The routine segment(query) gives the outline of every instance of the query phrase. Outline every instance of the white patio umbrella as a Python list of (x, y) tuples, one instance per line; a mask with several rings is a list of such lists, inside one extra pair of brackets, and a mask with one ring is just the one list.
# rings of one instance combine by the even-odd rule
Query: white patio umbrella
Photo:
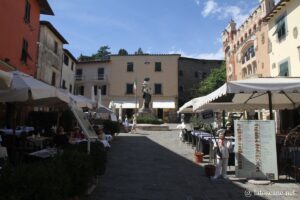
[[(273, 108), (279, 109), (288, 108), (293, 108), (300, 105), (300, 78), (254, 78), (252, 79), (248, 79), (236, 81), (232, 81), (225, 84), (215, 91), (206, 96), (208, 98), (203, 101), (197, 102), (198, 106), (195, 107), (195, 110), (202, 109), (205, 105), (222, 96), (226, 94), (234, 93), (233, 104), (240, 105), (247, 104), (253, 108), (257, 108), (268, 107), (270, 111), (270, 118), (273, 119), (273, 114), (272, 112)], [(226, 109), (225, 104), (223, 109)]]
[(96, 102), (94, 101), (93, 100), (81, 95), (74, 95), (70, 93), (67, 90), (63, 89), (59, 89), (58, 88), (57, 93), (58, 98), (65, 102), (69, 104), (72, 100), (74, 102), (76, 106), (81, 108), (86, 107), (90, 109), (93, 109), (91, 108), (95, 107)]
[(12, 73), (7, 72), (0, 70), (0, 89), (6, 89), (10, 87), (12, 80), (13, 76)]
[(33, 77), (18, 71), (15, 71), (10, 74), (12, 74), (12, 78), (11, 82), (10, 87), (9, 87), (5, 89), (0, 89), (0, 102), (24, 102), (30, 100), (35, 100), (48, 98), (57, 96), (56, 95), (56, 88), (38, 80), (34, 79)]

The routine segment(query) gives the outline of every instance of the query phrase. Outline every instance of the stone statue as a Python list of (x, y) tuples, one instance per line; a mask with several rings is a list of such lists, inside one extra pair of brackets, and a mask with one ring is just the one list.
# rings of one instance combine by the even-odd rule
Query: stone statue
[(151, 100), (151, 96), (150, 92), (149, 83), (150, 78), (145, 78), (143, 83), (142, 86), (143, 98), (144, 100), (143, 105), (143, 109), (149, 109), (149, 107)]

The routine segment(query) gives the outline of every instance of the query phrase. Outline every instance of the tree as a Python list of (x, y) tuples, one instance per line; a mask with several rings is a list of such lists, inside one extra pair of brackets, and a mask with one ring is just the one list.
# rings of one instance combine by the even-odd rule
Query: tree
[(101, 46), (97, 52), (97, 53), (92, 55), (92, 58), (97, 59), (104, 59), (111, 54), (111, 52), (107, 51), (111, 48), (107, 45), (103, 46)]
[(144, 53), (141, 48), (137, 48), (139, 49), (133, 54), (137, 55), (141, 55), (144, 54)]
[(128, 55), (128, 52), (124, 49), (123, 48), (119, 50), (118, 55), (123, 56)]
[(200, 82), (196, 85), (194, 89), (195, 93), (193, 96), (193, 97), (197, 97), (206, 95), (212, 92), (222, 86), (226, 81), (226, 67), (224, 61), (220, 68), (216, 69), (213, 70), (210, 75), (201, 82)]

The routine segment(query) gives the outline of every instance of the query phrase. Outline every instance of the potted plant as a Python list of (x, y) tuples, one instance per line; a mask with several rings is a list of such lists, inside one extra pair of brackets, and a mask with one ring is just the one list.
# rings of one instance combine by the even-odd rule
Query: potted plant
[(196, 150), (194, 154), (195, 161), (196, 163), (200, 163), (203, 162), (203, 155), (205, 155), (201, 152)]

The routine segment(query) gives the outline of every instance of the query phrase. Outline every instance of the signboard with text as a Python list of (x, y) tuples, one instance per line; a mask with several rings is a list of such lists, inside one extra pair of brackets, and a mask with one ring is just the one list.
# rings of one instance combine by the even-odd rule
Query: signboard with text
[(275, 128), (275, 120), (234, 120), (235, 134), (235, 173), (236, 177), (247, 178), (267, 179), (272, 180), (278, 180), (277, 157), (276, 145)]

